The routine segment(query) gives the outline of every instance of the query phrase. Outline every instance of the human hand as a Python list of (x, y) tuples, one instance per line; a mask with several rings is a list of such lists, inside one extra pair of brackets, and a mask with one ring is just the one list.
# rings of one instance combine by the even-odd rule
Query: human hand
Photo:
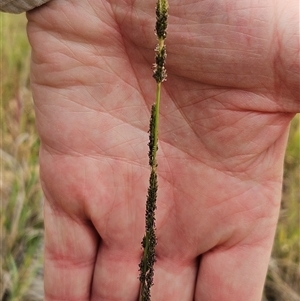
[[(299, 109), (298, 82), (299, 78), (296, 1), (269, 1), (257, 4), (249, 0), (240, 1), (226, 0), (222, 1), (171, 2), (167, 43), (167, 62), (168, 80), (163, 84), (159, 138), (158, 164), (159, 184), (157, 218), (157, 258), (152, 296), (152, 300), (209, 301), (258, 301), (261, 295), (276, 226), (280, 204), (283, 159), (290, 120)], [(28, 33), (32, 48), (32, 86), (35, 103), (38, 130), (41, 138), (40, 162), (42, 183), (45, 194), (45, 300), (120, 300), (136, 301), (139, 293), (138, 266), (142, 252), (140, 243), (144, 233), (144, 214), (149, 172), (147, 152), (149, 112), (155, 96), (155, 81), (151, 79), (156, 39), (153, 33), (155, 1), (68, 1), (56, 0), (28, 14)]]

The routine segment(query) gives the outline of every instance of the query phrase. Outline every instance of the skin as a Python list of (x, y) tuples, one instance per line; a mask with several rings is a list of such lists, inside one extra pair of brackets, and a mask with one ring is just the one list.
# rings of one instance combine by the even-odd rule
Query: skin
[[(159, 136), (158, 166), (159, 186), (156, 221), (158, 242), (152, 300), (193, 301), (260, 301), (280, 208), (283, 162), (290, 121), (299, 109), (299, 65), (298, 0), (235, 1), (231, 0), (203, 1), (173, 0), (170, 7), (167, 46), (167, 62), (168, 80), (163, 84)], [(137, 301), (139, 292), (138, 267), (142, 252), (140, 243), (144, 233), (144, 213), (149, 173), (147, 147), (150, 109), (155, 97), (155, 81), (151, 78), (156, 38), (153, 33), (155, 1), (111, 0), (68, 1), (56, 0), (28, 13), (28, 34), (32, 49), (32, 84), (38, 129), (41, 140), (40, 159), (41, 179), (45, 196), (45, 300)]]

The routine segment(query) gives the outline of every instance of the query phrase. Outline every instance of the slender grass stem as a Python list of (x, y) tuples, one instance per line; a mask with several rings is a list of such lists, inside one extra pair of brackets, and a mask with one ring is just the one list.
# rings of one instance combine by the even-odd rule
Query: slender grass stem
[(150, 289), (153, 283), (155, 256), (155, 249), (157, 242), (155, 230), (155, 216), (157, 193), (158, 186), (157, 179), (157, 161), (156, 156), (158, 148), (158, 136), (159, 114), (161, 95), (161, 83), (166, 80), (165, 60), (166, 56), (166, 48), (164, 43), (166, 36), (168, 9), (168, 4), (167, 0), (158, 0), (156, 7), (156, 34), (158, 38), (158, 44), (155, 50), (156, 54), (154, 68), (154, 72), (153, 76), (157, 83), (155, 101), (152, 107), (149, 128), (149, 153), (148, 153), (151, 172), (150, 174), (148, 192), (146, 204), (145, 223), (145, 234), (142, 241), (142, 245), (144, 252), (139, 266), (140, 270), (140, 275), (139, 279), (141, 283), (139, 301), (150, 301), (151, 299)]
[[(157, 146), (158, 142), (158, 135), (159, 117), (160, 106), (161, 94), (161, 83), (157, 83), (156, 92), (155, 109), (155, 123), (154, 128), (155, 126), (154, 135), (154, 144)], [(156, 155), (158, 148), (158, 147), (154, 147), (153, 152), (153, 156), (156, 161)]]

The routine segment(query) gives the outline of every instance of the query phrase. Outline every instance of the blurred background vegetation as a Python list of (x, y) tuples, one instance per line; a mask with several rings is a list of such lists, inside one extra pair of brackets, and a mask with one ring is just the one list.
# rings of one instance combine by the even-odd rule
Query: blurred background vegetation
[[(43, 240), (42, 195), (39, 180), (38, 154), (39, 140), (36, 132), (33, 105), (29, 82), (29, 72), (30, 50), (26, 34), (26, 20), (25, 15), (10, 15), (0, 13), (0, 88), (1, 94), (0, 125), (0, 194), (1, 198), (0, 225), (0, 301), (38, 301), (43, 300), (43, 279), (42, 258)], [(300, 301), (300, 213), (299, 209), (300, 197), (300, 121), (299, 115), (293, 121), (285, 161), (285, 167), (281, 213), (264, 292), (263, 301)]]

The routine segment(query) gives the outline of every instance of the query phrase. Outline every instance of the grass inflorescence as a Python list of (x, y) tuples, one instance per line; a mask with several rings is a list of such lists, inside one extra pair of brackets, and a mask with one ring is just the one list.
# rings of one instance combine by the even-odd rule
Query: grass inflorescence
[(150, 169), (151, 169), (149, 181), (148, 193), (146, 202), (145, 225), (145, 234), (142, 241), (143, 255), (139, 265), (140, 273), (139, 279), (141, 283), (139, 301), (151, 301), (151, 295), (150, 290), (153, 284), (155, 256), (155, 249), (157, 242), (155, 230), (155, 214), (158, 185), (157, 178), (157, 164), (156, 155), (158, 148), (158, 130), (159, 112), (161, 93), (161, 83), (166, 80), (166, 71), (165, 67), (166, 51), (166, 47), (164, 43), (167, 35), (168, 4), (167, 0), (158, 0), (156, 7), (156, 22), (155, 29), (158, 40), (158, 44), (155, 50), (156, 54), (155, 58), (154, 71), (153, 76), (157, 84), (155, 102), (152, 106), (149, 127), (149, 154), (148, 152)]

